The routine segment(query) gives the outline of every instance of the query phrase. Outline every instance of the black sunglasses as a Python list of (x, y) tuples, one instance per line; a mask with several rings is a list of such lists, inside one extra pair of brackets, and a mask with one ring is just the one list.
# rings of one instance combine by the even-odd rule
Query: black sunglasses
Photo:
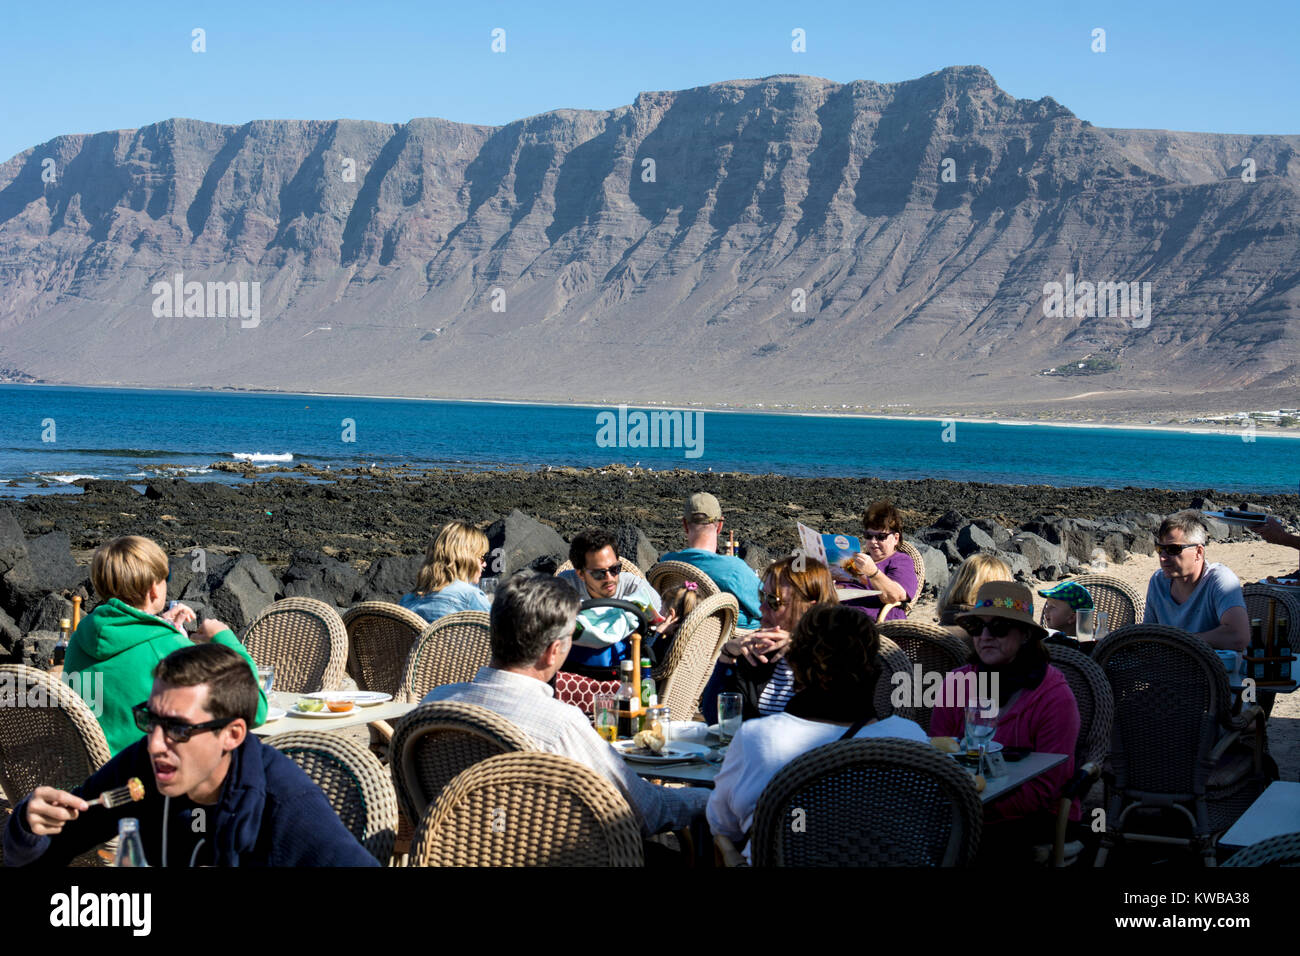
[(868, 531), (863, 533), (862, 538), (863, 540), (874, 541), (882, 541), (896, 533), (894, 532), (872, 532)]
[(966, 618), (961, 623), (961, 627), (973, 638), (981, 635), (986, 626), (992, 637), (1000, 639), (1006, 636), (1015, 628), (1022, 626), (1017, 622), (1002, 618), (993, 618), (989, 623), (977, 618)]
[(131, 710), (136, 725), (145, 735), (151, 735), (155, 726), (162, 726), (165, 738), (174, 743), (184, 743), (197, 733), (223, 728), (234, 721), (236, 717), (217, 719), (197, 724), (191, 724), (183, 720), (161, 716), (153, 713), (146, 702), (137, 705)]
[(1194, 543), (1187, 544), (1157, 544), (1155, 547), (1157, 552), (1168, 557), (1178, 557), (1183, 550), (1200, 546)]
[(612, 576), (616, 576), (621, 572), (621, 568), (597, 568), (585, 569), (585, 573), (590, 575), (597, 580), (603, 580), (607, 577)]
[(760, 605), (765, 605), (774, 610), (780, 609), (785, 603), (778, 593), (774, 591), (770, 592), (764, 591), (760, 589), (759, 594)]

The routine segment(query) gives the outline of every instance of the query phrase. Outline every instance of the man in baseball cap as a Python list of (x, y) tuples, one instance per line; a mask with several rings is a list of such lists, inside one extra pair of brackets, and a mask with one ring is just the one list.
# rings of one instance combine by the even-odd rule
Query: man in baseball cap
[(718, 553), (718, 542), (723, 523), (723, 515), (717, 498), (712, 493), (698, 492), (689, 496), (684, 503), (681, 519), (687, 545), (686, 549), (661, 555), (660, 561), (681, 561), (692, 565), (707, 574), (721, 590), (736, 596), (739, 606), (738, 628), (749, 629), (757, 628), (762, 615), (759, 600), (760, 582), (755, 572), (739, 557)]

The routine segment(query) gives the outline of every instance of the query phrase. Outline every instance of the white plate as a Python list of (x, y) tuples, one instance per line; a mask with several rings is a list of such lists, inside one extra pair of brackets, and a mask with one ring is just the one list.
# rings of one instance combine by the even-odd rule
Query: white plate
[(266, 717), (264, 723), (269, 723), (287, 716), (287, 711), (282, 708), (272, 706), (268, 706)]
[(289, 712), (290, 715), (297, 718), (337, 718), (344, 717), (355, 714), (357, 708), (355, 707), (347, 711), (339, 712), (335, 712), (324, 708), (320, 711), (307, 711), (301, 710), (295, 705)]
[(1268, 515), (1262, 515), (1259, 517), (1247, 517), (1244, 513), (1231, 514), (1220, 511), (1208, 511), (1203, 514), (1218, 519), (1231, 524), (1236, 524), (1246, 526), (1256, 526), (1265, 523)]
[[(995, 753), (1004, 749), (1002, 742), (990, 741), (986, 744), (985, 753)], [(958, 740), (959, 749), (959, 753), (964, 754), (968, 752), (963, 738)]]
[(686, 741), (670, 740), (665, 745), (663, 754), (656, 756), (630, 754), (626, 752), (635, 748), (635, 742), (628, 740), (614, 742), (612, 746), (628, 761), (650, 764), (664, 764), (685, 762), (700, 759), (710, 752), (706, 745), (691, 743)]
[(331, 692), (324, 691), (301, 695), (310, 699), (335, 700), (349, 700), (358, 706), (363, 707), (375, 706), (392, 700), (394, 695), (388, 693), (368, 691), (337, 691)]

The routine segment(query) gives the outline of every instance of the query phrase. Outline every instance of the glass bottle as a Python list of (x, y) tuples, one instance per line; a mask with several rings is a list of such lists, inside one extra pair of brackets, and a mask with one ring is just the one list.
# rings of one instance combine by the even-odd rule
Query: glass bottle
[(619, 739), (629, 739), (635, 736), (638, 729), (639, 705), (639, 691), (635, 684), (634, 675), (634, 661), (624, 660), (620, 665), (620, 684), (618, 692), (617, 717), (617, 735)]
[(60, 621), (60, 629), (61, 635), (52, 652), (51, 667), (63, 667), (71, 632), (71, 620), (63, 617)]
[[(1289, 642), (1289, 622), (1287, 618), (1279, 618), (1276, 623), (1276, 632), (1275, 653), (1279, 658), (1289, 658), (1292, 654)], [(1292, 673), (1291, 660), (1283, 659), (1274, 664), (1278, 681), (1290, 682)]]
[[(657, 700), (657, 691), (651, 668), (649, 657), (642, 657), (640, 663), (641, 674), (639, 700), (645, 702), (647, 709), (651, 701)], [(641, 729), (646, 729), (646, 715), (643, 709), (640, 721)]]
[(117, 852), (112, 866), (123, 867), (148, 867), (145, 856), (137, 818), (126, 817), (119, 820)]
[(1246, 675), (1257, 682), (1263, 680), (1264, 670), (1264, 663), (1258, 659), (1264, 656), (1265, 650), (1263, 643), (1263, 619), (1255, 618), (1250, 620), (1250, 642), (1247, 654), (1252, 659), (1246, 669)]

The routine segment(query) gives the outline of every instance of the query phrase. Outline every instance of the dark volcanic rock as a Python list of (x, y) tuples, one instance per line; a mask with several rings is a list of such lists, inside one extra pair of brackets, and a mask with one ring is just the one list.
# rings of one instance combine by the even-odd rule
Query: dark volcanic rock
[(927, 595), (939, 593), (947, 586), (950, 576), (948, 560), (944, 553), (920, 541), (912, 541), (913, 544), (921, 554), (925, 569), (925, 584), (921, 595)]
[(9, 508), (0, 508), (0, 575), (7, 573), (18, 561), (25, 557), (27, 549), (24, 535), (20, 526)]
[(361, 601), (385, 601), (391, 603), (398, 603), (401, 597), (414, 589), (424, 559), (422, 555), (399, 555), (382, 557), (373, 562), (367, 573), (361, 596)]
[(984, 531), (991, 539), (995, 548), (1004, 550), (1008, 545), (1012, 536), (1011, 532), (999, 522), (986, 518), (977, 518), (972, 521), (972, 525), (977, 527)]
[(1022, 531), (1011, 539), (1011, 546), (1025, 558), (1038, 577), (1043, 580), (1058, 580), (1066, 576), (1068, 559), (1065, 551), (1059, 544), (1054, 544), (1031, 532)]
[(301, 550), (295, 552), (288, 568), (282, 577), (284, 597), (310, 597), (341, 608), (349, 607), (355, 602), (364, 585), (363, 577), (348, 564), (319, 552)]
[(620, 556), (628, 558), (638, 565), (643, 571), (648, 569), (658, 560), (659, 552), (641, 529), (631, 525), (624, 525), (613, 532), (617, 542), (616, 548)]
[(49, 671), (54, 648), (60, 638), (61, 634), (57, 631), (35, 631), (25, 634), (17, 640), (11, 653), (11, 661), (43, 671)]
[(971, 523), (959, 531), (956, 540), (957, 548), (963, 558), (977, 552), (998, 550), (994, 539), (980, 527)]
[(88, 570), (78, 566), (71, 556), (69, 535), (61, 530), (27, 540), (26, 555), (19, 558), (11, 569), (0, 579), (0, 603), (12, 614), (22, 615), (27, 607), (37, 602), (46, 594), (52, 591), (73, 590), (88, 579)]
[(1028, 560), (1021, 554), (1010, 551), (997, 551), (996, 555), (1011, 568), (1015, 580), (1027, 584), (1032, 584), (1033, 571)]
[(73, 608), (70, 600), (58, 594), (51, 593), (46, 595), (34, 604), (29, 605), (19, 622), (19, 628), (22, 633), (34, 631), (60, 631), (60, 621), (65, 618), (71, 621)]
[(506, 517), (492, 524), (487, 531), (490, 545), (493, 550), (502, 549), (499, 555), (494, 554), (493, 561), (499, 556), (503, 563), (501, 574), (508, 575), (525, 568), (529, 568), (550, 573), (568, 557), (568, 546), (557, 531), (516, 509), (511, 511)]
[(251, 554), (242, 554), (221, 573), (219, 582), (211, 590), (209, 603), (216, 617), (238, 633), (263, 609), (278, 597), (279, 583), (272, 573)]
[(741, 540), (738, 546), (738, 556), (752, 569), (759, 575), (772, 563), (776, 560), (771, 551), (759, 544), (745, 540)]
[(954, 510), (947, 510), (937, 519), (933, 523), (932, 527), (947, 532), (956, 532), (971, 522), (959, 512)]
[(12, 651), (16, 643), (23, 634), (17, 624), (4, 610), (0, 608), (0, 659), (7, 658)]

